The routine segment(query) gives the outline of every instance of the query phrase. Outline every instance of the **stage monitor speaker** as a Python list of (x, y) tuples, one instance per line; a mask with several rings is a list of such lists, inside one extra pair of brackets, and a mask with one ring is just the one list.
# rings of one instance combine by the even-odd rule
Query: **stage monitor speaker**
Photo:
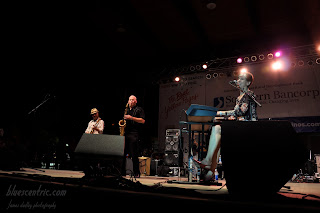
[(88, 134), (84, 133), (81, 138), (75, 150), (75, 153), (87, 155), (104, 156), (116, 156), (123, 157), (124, 155), (124, 148), (125, 140), (124, 136), (117, 135), (97, 134)]
[(302, 167), (308, 158), (308, 152), (298, 137), (290, 122), (286, 121), (226, 121), (221, 124), (221, 153), (227, 187), (230, 194), (236, 194), (243, 195), (245, 194), (254, 196), (258, 195), (267, 195), (274, 194), (282, 188), (298, 169)]
[(124, 158), (124, 148), (125, 140), (124, 136), (117, 135), (97, 134), (88, 134), (84, 133), (81, 138), (75, 150), (75, 159), (78, 169), (82, 169), (84, 171), (86, 176), (102, 176), (107, 174), (110, 175), (120, 175), (123, 162)]
[(174, 153), (165, 153), (164, 158), (164, 165), (169, 166), (179, 166), (180, 156), (179, 157), (180, 153), (176, 152)]

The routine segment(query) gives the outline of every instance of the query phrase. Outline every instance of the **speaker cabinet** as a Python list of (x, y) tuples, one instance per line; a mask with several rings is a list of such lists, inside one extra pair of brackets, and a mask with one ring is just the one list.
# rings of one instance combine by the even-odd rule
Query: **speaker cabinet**
[(180, 161), (180, 157), (178, 152), (174, 152), (176, 153), (165, 153), (164, 158), (164, 165), (169, 166), (179, 166)]
[(179, 151), (179, 137), (177, 136), (166, 136), (165, 149), (166, 152), (177, 151)]
[(256, 122), (224, 121), (221, 126), (222, 135), (221, 136), (221, 153), (227, 187), (230, 194), (237, 194), (266, 195), (273, 194), (279, 191), (293, 175), (304, 163), (308, 157), (307, 151), (303, 144), (299, 140), (296, 133), (288, 121), (254, 121)]
[(75, 153), (82, 154), (98, 156), (121, 156), (121, 158), (124, 154), (124, 148), (125, 140), (124, 136), (117, 135), (97, 134), (88, 134), (84, 133), (81, 138), (75, 150)]
[(86, 176), (94, 176), (107, 174), (112, 175), (120, 175), (119, 172), (121, 169), (124, 157), (124, 153), (125, 137), (118, 135), (96, 134), (88, 134), (84, 133), (81, 138), (75, 150), (75, 154), (76, 164), (78, 164), (79, 168), (84, 170)]
[(164, 161), (164, 165), (169, 166), (179, 166), (182, 152), (181, 154), (179, 147), (179, 143), (180, 129), (167, 129), (166, 132), (165, 150)]

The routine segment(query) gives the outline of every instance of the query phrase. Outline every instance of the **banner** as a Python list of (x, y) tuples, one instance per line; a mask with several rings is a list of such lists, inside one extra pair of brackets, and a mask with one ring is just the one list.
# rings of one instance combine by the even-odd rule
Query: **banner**
[[(302, 120), (298, 123), (306, 123), (302, 126), (301, 124), (293, 126), (298, 132), (320, 132), (318, 127), (320, 112), (320, 65), (306, 66), (296, 67), (286, 71), (273, 71), (265, 67), (268, 65), (264, 64), (251, 65), (248, 69), (254, 76), (254, 81), (250, 88), (257, 96), (256, 100), (263, 106), (257, 108), (258, 119), (285, 119), (292, 118)], [(216, 107), (221, 110), (230, 110), (234, 108), (236, 99), (239, 95), (239, 90), (231, 86), (228, 81), (237, 80), (237, 73), (233, 68), (222, 72), (210, 73), (199, 73), (191, 75), (180, 76), (180, 82), (173, 82), (160, 85), (159, 94), (159, 128), (158, 133), (160, 141), (164, 140), (165, 132), (166, 128), (179, 128), (179, 120), (185, 120), (185, 114), (183, 110), (187, 110), (190, 104), (198, 104), (212, 106)]]

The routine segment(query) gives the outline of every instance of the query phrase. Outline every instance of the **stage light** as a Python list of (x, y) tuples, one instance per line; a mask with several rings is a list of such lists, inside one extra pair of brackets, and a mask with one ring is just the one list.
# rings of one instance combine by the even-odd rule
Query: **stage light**
[(273, 58), (273, 54), (271, 53), (270, 53), (267, 55), (268, 59), (272, 59)]
[(206, 79), (209, 79), (207, 80), (211, 79), (211, 74), (207, 73), (209, 74), (206, 74)]
[(248, 71), (247, 68), (241, 68), (240, 71), (242, 73), (246, 73)]
[(176, 82), (179, 82), (180, 80), (180, 76), (179, 78), (178, 76), (174, 78), (175, 83)]
[(239, 64), (243, 62), (241, 61), (243, 61), (241, 57), (240, 56), (237, 60), (237, 64), (238, 62)]
[(264, 60), (265, 56), (262, 54), (259, 55), (259, 60)]
[(273, 55), (278, 58), (279, 57), (281, 56), (281, 52), (279, 51), (278, 51)]
[(316, 61), (317, 64), (320, 64), (320, 58), (317, 58)]
[(203, 64), (202, 67), (203, 69), (207, 69), (208, 68), (207, 64)]
[(251, 61), (256, 61), (257, 59), (257, 57), (255, 56), (251, 56)]
[(299, 66), (303, 66), (304, 65), (304, 61), (300, 60), (298, 63)]
[(245, 57), (244, 60), (245, 62), (249, 62), (250, 58), (249, 60), (249, 57)]
[(277, 61), (271, 64), (273, 65), (271, 66), (274, 71), (277, 71), (283, 69), (283, 63), (281, 61)]

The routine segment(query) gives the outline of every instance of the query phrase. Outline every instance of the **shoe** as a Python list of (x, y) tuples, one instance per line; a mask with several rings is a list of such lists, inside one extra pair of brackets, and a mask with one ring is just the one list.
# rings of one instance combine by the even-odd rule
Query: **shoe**
[(134, 176), (136, 178), (140, 178), (140, 171), (139, 173), (135, 173)]

